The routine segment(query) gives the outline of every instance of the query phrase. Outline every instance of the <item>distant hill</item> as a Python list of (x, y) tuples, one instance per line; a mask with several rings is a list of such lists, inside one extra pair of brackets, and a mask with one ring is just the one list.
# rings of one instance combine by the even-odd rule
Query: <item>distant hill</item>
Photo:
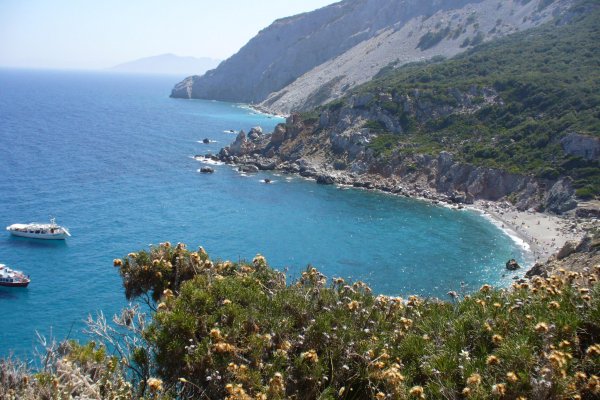
[(190, 57), (183, 57), (172, 54), (163, 54), (161, 55), (147, 57), (124, 63), (115, 66), (109, 69), (113, 71), (136, 73), (161, 74), (202, 75), (207, 71), (216, 67), (221, 61), (203, 57), (201, 58)]

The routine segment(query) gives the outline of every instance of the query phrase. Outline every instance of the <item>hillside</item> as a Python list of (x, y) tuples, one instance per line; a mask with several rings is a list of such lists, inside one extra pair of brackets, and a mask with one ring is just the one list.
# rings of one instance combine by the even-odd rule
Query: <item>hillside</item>
[(147, 57), (123, 63), (109, 69), (117, 72), (153, 74), (169, 74), (188, 75), (192, 73), (202, 74), (208, 70), (214, 68), (219, 64), (218, 60), (207, 58), (183, 57), (172, 54), (164, 54), (160, 55)]
[(482, 45), (451, 60), (417, 64), (383, 70), (377, 79), (356, 89), (348, 96), (319, 109), (289, 119), (288, 124), (279, 126), (272, 136), (245, 141), (241, 138), (223, 153), (225, 161), (231, 156), (256, 155), (273, 160), (272, 164), (286, 168), (293, 164), (313, 171), (312, 176), (329, 175), (324, 181), (360, 184), (363, 175), (370, 174), (403, 182), (418, 182), (420, 186), (450, 195), (457, 191), (468, 197), (495, 200), (506, 198), (522, 208), (536, 207), (557, 212), (567, 211), (577, 205), (573, 197), (591, 198), (600, 194), (600, 25), (600, 7), (597, 2), (587, 1), (556, 20), (543, 26)]
[(400, 64), (427, 59), (437, 55), (452, 56), (478, 43), (539, 25), (570, 4), (571, 0), (515, 0), (499, 2), (495, 0), (452, 0), (448, 1), (426, 0), (346, 0), (312, 12), (279, 20), (263, 30), (236, 54), (202, 77), (195, 76), (187, 78), (173, 89), (172, 97), (202, 98), (251, 103), (262, 103), (269, 109), (284, 112), (315, 106), (342, 95), (350, 89), (369, 80), (389, 63), (396, 62)]
[(440, 56), (449, 58), (483, 42), (497, 39), (506, 35), (538, 26), (547, 21), (569, 2), (529, 1), (487, 1), (472, 2), (461, 7), (439, 10), (434, 13), (414, 17), (402, 24), (396, 24), (379, 32), (376, 36), (362, 42), (340, 55), (312, 69), (282, 89), (272, 94), (260, 104), (267, 109), (281, 113), (288, 113), (294, 111), (304, 111), (324, 103), (341, 97), (355, 87), (369, 81), (381, 71), (391, 65), (399, 66), (412, 62), (421, 61)]

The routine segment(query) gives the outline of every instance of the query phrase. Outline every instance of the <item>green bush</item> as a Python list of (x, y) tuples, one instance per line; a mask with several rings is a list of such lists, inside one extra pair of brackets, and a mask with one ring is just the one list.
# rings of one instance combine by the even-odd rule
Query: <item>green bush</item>
[(585, 200), (590, 200), (594, 198), (597, 194), (597, 191), (590, 187), (584, 187), (582, 188), (576, 189), (576, 193), (575, 193), (578, 198)]
[[(285, 275), (269, 267), (264, 257), (258, 255), (250, 262), (211, 261), (204, 251), (189, 252), (183, 244), (173, 247), (166, 243), (114, 261), (128, 287), (140, 289), (130, 296), (151, 299), (158, 287), (164, 288), (156, 303), (151, 322), (141, 333), (146, 344), (121, 359), (109, 356), (104, 345), (93, 342), (83, 345), (70, 341), (48, 353), (42, 370), (34, 374), (21, 364), (0, 361), (0, 397), (9, 399), (68, 398), (218, 399), (235, 400), (266, 399), (435, 399), (450, 398), (489, 399), (525, 397), (551, 399), (573, 398), (592, 399), (600, 395), (600, 306), (599, 267), (585, 275), (569, 272), (513, 285), (510, 290), (496, 290), (485, 284), (475, 293), (453, 293), (451, 302), (412, 296), (405, 298), (372, 294), (367, 284), (327, 278), (310, 266), (295, 280), (287, 285)], [(132, 268), (145, 267), (149, 276), (164, 272), (160, 262), (174, 255), (192, 267), (192, 272), (184, 277), (169, 274), (161, 283), (148, 284), (147, 274), (130, 275)], [(142, 382), (127, 383), (124, 366), (147, 364), (148, 372)]]
[[(260, 254), (251, 263), (210, 262), (196, 276), (182, 284), (179, 293), (167, 293), (160, 301), (154, 320), (145, 333), (147, 340), (155, 346), (157, 369), (166, 391), (181, 398), (196, 398), (202, 394), (208, 398), (248, 399), (253, 398), (386, 398), (489, 398), (527, 396), (553, 399), (579, 395), (589, 398), (600, 392), (600, 384), (594, 375), (600, 368), (600, 338), (588, 333), (600, 331), (600, 290), (596, 286), (591, 291), (578, 285), (585, 281), (580, 275), (567, 273), (514, 286), (511, 291), (495, 290), (485, 284), (478, 293), (460, 296), (452, 302), (412, 297), (406, 299), (372, 294), (368, 286), (361, 282), (349, 283), (340, 278), (329, 279), (310, 266), (297, 280), (287, 286), (284, 275), (270, 268)], [(184, 252), (183, 258), (194, 257)]]

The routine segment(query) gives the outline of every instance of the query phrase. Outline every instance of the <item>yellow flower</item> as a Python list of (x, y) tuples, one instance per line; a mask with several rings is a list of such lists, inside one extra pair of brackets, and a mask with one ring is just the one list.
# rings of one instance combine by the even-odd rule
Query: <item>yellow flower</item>
[(468, 377), (466, 382), (468, 386), (476, 386), (480, 384), (481, 384), (482, 379), (480, 374), (476, 373), (473, 373), (472, 375)]
[(599, 394), (600, 392), (600, 378), (595, 375), (591, 375), (588, 381), (587, 389), (594, 394)]
[(359, 307), (359, 302), (354, 300), (347, 304), (347, 308), (351, 311), (356, 311)]
[(506, 386), (504, 383), (500, 383), (492, 386), (492, 394), (497, 395), (495, 396), (503, 397), (506, 393)]
[(480, 292), (485, 293), (489, 292), (491, 290), (492, 286), (488, 284), (485, 284), (481, 286), (480, 291)]
[(562, 348), (570, 347), (571, 345), (570, 341), (564, 340), (559, 343), (559, 347)]
[(575, 377), (578, 381), (583, 382), (587, 380), (587, 376), (585, 372), (579, 371), (575, 373)]
[(394, 363), (391, 367), (384, 371), (381, 376), (385, 380), (390, 384), (396, 386), (403, 382), (405, 378), (400, 372), (400, 365), (396, 363)]
[(280, 349), (287, 352), (288, 351), (291, 349), (292, 345), (290, 341), (286, 340), (282, 342), (281, 342), (279, 346), (277, 347)]
[(219, 329), (215, 328), (213, 328), (212, 330), (211, 328), (210, 335), (211, 337), (216, 340), (221, 340), (222, 338), (221, 332)]
[(405, 329), (409, 329), (413, 324), (413, 322), (412, 320), (407, 318), (402, 317), (401, 316), (400, 321)]
[(163, 387), (163, 383), (162, 380), (155, 378), (149, 378), (147, 382), (148, 385), (151, 391), (154, 392), (162, 391)]
[(413, 296), (409, 296), (407, 303), (408, 306), (415, 307), (422, 303), (421, 302), (417, 296), (411, 295)]
[(381, 400), (385, 399), (386, 395), (384, 393), (380, 392), (378, 392), (375, 396), (377, 400)]
[(558, 309), (560, 308), (560, 304), (556, 301), (553, 301), (548, 304), (548, 308), (552, 310), (553, 309)]
[(424, 390), (422, 386), (414, 386), (410, 389), (409, 394), (412, 396), (418, 397), (422, 399), (426, 398), (425, 397), (424, 394)]
[(504, 339), (501, 335), (496, 334), (492, 336), (492, 342), (496, 345), (500, 345)]
[(267, 265), (267, 262), (265, 257), (260, 254), (258, 254), (254, 257), (253, 262), (253, 264), (258, 267), (259, 266), (263, 266)]
[(302, 360), (313, 363), (317, 363), (319, 359), (318, 356), (317, 352), (313, 349), (310, 350), (302, 353), (301, 354), (300, 356)]
[(283, 376), (281, 373), (278, 372), (274, 374), (273, 378), (270, 379), (269, 384), (269, 393), (270, 393), (272, 397), (278, 395), (285, 393), (285, 388)]
[(123, 265), (123, 263), (121, 259), (114, 259), (113, 262), (113, 266), (115, 267), (119, 267)]
[(586, 350), (586, 355), (590, 356), (591, 357), (600, 355), (600, 344), (595, 344), (591, 346)]
[(544, 333), (548, 332), (549, 329), (547, 324), (543, 322), (541, 322), (535, 325), (535, 331), (539, 333)]
[(513, 372), (511, 371), (506, 374), (507, 379), (509, 383), (515, 383), (519, 380), (518, 379), (517, 375)]
[(233, 353), (235, 349), (231, 344), (223, 342), (219, 342), (219, 343), (214, 344), (212, 348), (216, 353)]
[(225, 385), (225, 388), (228, 394), (232, 394), (233, 392), (234, 386), (230, 383), (229, 383)]
[(500, 359), (497, 357), (493, 355), (489, 355), (486, 360), (486, 364), (489, 366), (493, 365), (497, 365), (500, 363)]
[(464, 387), (466, 388), (463, 388), (462, 392), (463, 396), (468, 397), (469, 397), (471, 393), (471, 389), (468, 387)]

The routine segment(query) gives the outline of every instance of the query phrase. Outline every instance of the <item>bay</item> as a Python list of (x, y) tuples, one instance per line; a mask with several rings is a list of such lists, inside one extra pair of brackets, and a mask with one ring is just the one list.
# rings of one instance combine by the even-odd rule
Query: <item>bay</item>
[[(503, 286), (512, 280), (502, 266), (509, 257), (524, 262), (528, 255), (499, 228), (475, 212), (450, 210), (419, 201), (366, 191), (319, 185), (305, 179), (266, 172), (245, 176), (227, 165), (215, 165), (215, 174), (199, 174), (200, 163), (192, 157), (196, 154), (215, 153), (236, 138), (229, 131), (261, 126), (268, 132), (282, 119), (258, 114), (240, 105), (210, 101), (169, 99), (170, 88), (181, 77), (120, 75), (104, 73), (45, 71), (0, 70), (0, 226), (34, 221), (43, 222), (53, 216), (74, 235), (63, 243), (11, 237), (7, 232), (0, 234), (0, 262), (31, 275), (32, 282), (27, 289), (0, 288), (0, 306), (4, 312), (0, 326), (0, 356), (29, 354), (37, 343), (36, 331), (48, 337), (85, 339), (82, 333), (86, 316), (101, 311), (110, 316), (127, 304), (117, 271), (112, 267), (112, 260), (164, 241), (187, 243), (191, 249), (202, 245), (214, 259), (249, 260), (260, 251), (271, 265), (295, 277), (311, 263), (329, 277), (339, 276), (368, 282), (376, 293), (407, 296), (411, 294), (444, 297), (448, 290), (473, 291), (485, 282)], [(274, 181), (269, 186), (261, 182), (266, 176)], [(200, 143), (205, 138), (212, 140), (210, 144)]]

